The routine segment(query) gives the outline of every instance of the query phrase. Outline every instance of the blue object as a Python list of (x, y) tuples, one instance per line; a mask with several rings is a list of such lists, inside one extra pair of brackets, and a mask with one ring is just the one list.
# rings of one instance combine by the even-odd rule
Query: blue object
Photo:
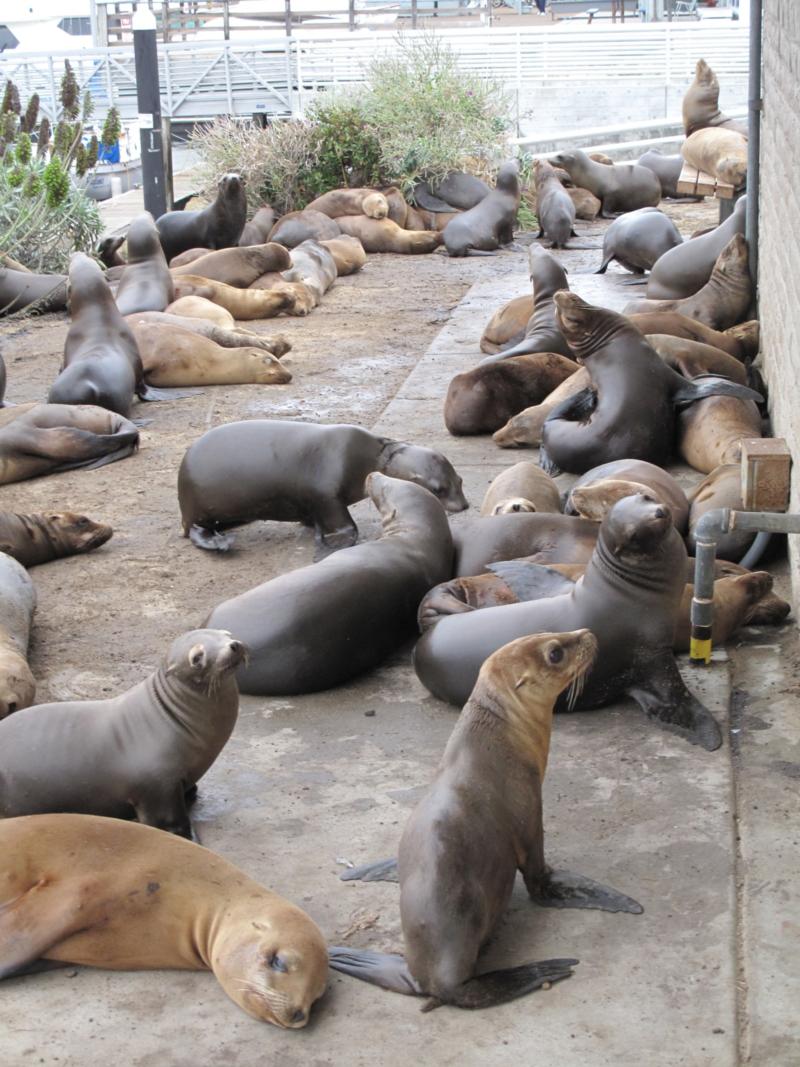
[(108, 146), (104, 144), (100, 144), (98, 155), (98, 162), (116, 163), (120, 163), (120, 150), (119, 141), (115, 141), (112, 145)]

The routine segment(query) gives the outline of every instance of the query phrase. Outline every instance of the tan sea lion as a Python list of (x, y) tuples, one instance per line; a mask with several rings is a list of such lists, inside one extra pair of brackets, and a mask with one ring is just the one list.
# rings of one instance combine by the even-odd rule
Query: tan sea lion
[(510, 418), (507, 423), (493, 434), (493, 440), (502, 448), (518, 447), (534, 447), (540, 445), (544, 423), (554, 409), (566, 400), (583, 392), (591, 383), (589, 372), (586, 367), (581, 367), (575, 373), (566, 379), (541, 403), (527, 408)]
[(602, 202), (588, 190), (573, 186), (567, 186), (566, 191), (572, 200), (576, 213), (576, 218), (587, 221), (594, 221), (600, 213), (602, 208)]
[(292, 375), (273, 354), (254, 347), (221, 347), (212, 340), (179, 327), (143, 322), (133, 328), (142, 359), (146, 382), (156, 386), (219, 385), (232, 384), (285, 384), (292, 380)]
[(190, 295), (180, 297), (167, 307), (166, 313), (172, 316), (178, 316), (190, 319), (202, 319), (221, 327), (228, 328), (233, 328), (236, 324), (234, 317), (228, 310), (204, 296)]
[(747, 138), (734, 130), (718, 128), (707, 128), (695, 131), (681, 144), (681, 154), (690, 165), (732, 186), (737, 190), (744, 187), (747, 177), (747, 167), (748, 145)]
[(721, 375), (745, 385), (748, 379), (747, 370), (744, 364), (726, 352), (713, 346), (665, 334), (647, 334), (646, 339), (666, 364), (687, 378), (692, 378), (702, 374), (712, 374)]
[[(650, 496), (669, 507), (676, 530), (685, 533), (689, 514), (689, 503), (686, 495), (675, 477), (661, 467), (645, 461), (626, 458), (594, 467), (578, 479), (564, 497), (564, 514), (574, 514), (597, 521), (602, 521), (606, 513), (617, 499), (640, 492)], [(639, 486), (624, 491), (625, 487)]]
[[(162, 249), (157, 228), (151, 214), (145, 211), (132, 221), (127, 233), (127, 263), (123, 270), (115, 296), (117, 306), (122, 316), (144, 311), (163, 311), (174, 298), (173, 280)], [(70, 295), (70, 308), (74, 301)]]
[(741, 440), (762, 437), (762, 421), (758, 408), (754, 402), (733, 396), (713, 396), (691, 405), (680, 412), (677, 421), (677, 451), (684, 460), (697, 471), (707, 474), (723, 464), (737, 463), (741, 455)]
[(223, 858), (195, 844), (147, 826), (89, 815), (53, 813), (0, 821), (0, 866), (5, 888), (4, 899), (15, 903), (0, 913), (0, 977), (8, 978), (37, 969), (38, 960), (116, 970), (171, 969), (212, 970), (226, 993), (247, 1015), (288, 1029), (306, 1026), (312, 1005), (324, 992), (327, 980), (327, 951), (320, 931), (303, 911), (257, 883)]
[(37, 599), (34, 585), (24, 567), (9, 555), (0, 551), (0, 720), (32, 704), (35, 696), (36, 682), (27, 660), (31, 627)]
[(432, 252), (442, 244), (442, 235), (438, 232), (405, 230), (387, 218), (380, 220), (367, 218), (367, 216), (345, 216), (338, 219), (337, 223), (342, 233), (355, 237), (361, 242), (365, 252), (373, 253), (425, 254)]
[(714, 72), (703, 58), (697, 61), (694, 80), (684, 96), (682, 104), (682, 113), (684, 129), (687, 138), (697, 130), (709, 127), (725, 128), (747, 136), (748, 128), (746, 121), (729, 118), (719, 111), (719, 96), (720, 88), (718, 80)]
[(329, 251), (333, 257), (336, 265), (338, 277), (355, 273), (361, 269), (366, 262), (367, 257), (361, 242), (355, 237), (343, 234), (339, 237), (320, 241), (319, 243)]
[(524, 294), (510, 300), (494, 313), (484, 329), (480, 342), (481, 351), (488, 354), (493, 354), (522, 340), (526, 328), (534, 309), (534, 299), (532, 294)]
[(159, 217), (156, 222), (165, 256), (168, 262), (179, 253), (191, 248), (220, 249), (237, 245), (246, 221), (247, 201), (244, 179), (239, 174), (227, 173), (218, 181), (216, 197), (209, 206), (199, 211), (171, 211)]
[(338, 277), (338, 270), (335, 258), (330, 250), (319, 242), (307, 241), (294, 247), (290, 252), (291, 260), (289, 268), (282, 272), (283, 279), (292, 284), (305, 286), (312, 294), (313, 306), (317, 306)]
[(180, 267), (188, 265), (202, 257), (207, 255), (213, 250), (201, 248), (193, 248), (185, 251), (174, 257), (169, 262), (169, 266), (171, 270)]
[(26, 568), (70, 555), (85, 553), (100, 547), (112, 537), (113, 529), (108, 525), (94, 521), (85, 516), (69, 512), (42, 514), (19, 514), (8, 512), (0, 512), (0, 551), (13, 557)]
[[(195, 275), (187, 274), (175, 277), (175, 288), (176, 302), (185, 296), (201, 296), (224, 308), (237, 320), (264, 319), (274, 317), (282, 311), (292, 311), (295, 301), (294, 296), (289, 291), (281, 290), (241, 289)], [(175, 305), (171, 304), (167, 310), (175, 314)]]
[(279, 334), (268, 337), (242, 327), (237, 327), (231, 315), (216, 305), (197, 297), (182, 298), (191, 307), (196, 302), (201, 302), (201, 306), (212, 310), (213, 317), (223, 320), (231, 325), (217, 325), (209, 319), (193, 317), (178, 314), (147, 312), (132, 316), (127, 320), (134, 329), (141, 323), (153, 323), (168, 327), (176, 327), (208, 338), (218, 345), (225, 348), (257, 348), (279, 357), (291, 350), (292, 346), (286, 335)]
[(199, 276), (239, 288), (246, 288), (261, 275), (269, 271), (284, 271), (292, 265), (288, 250), (282, 245), (273, 242), (253, 246), (229, 248), (205, 253), (201, 256), (177, 267), (170, 265), (174, 277), (181, 277), (188, 274)]
[(304, 209), (318, 211), (333, 219), (337, 219), (342, 216), (352, 216), (363, 215), (375, 219), (383, 219), (389, 215), (389, 205), (386, 197), (374, 188), (342, 188), (331, 190), (311, 201)]
[(496, 476), (488, 488), (481, 505), (480, 512), (482, 516), (509, 513), (504, 510), (499, 510), (510, 502), (525, 500), (529, 506), (524, 508), (512, 507), (511, 511), (525, 510), (531, 512), (560, 512), (560, 495), (557, 484), (534, 461), (522, 461), (511, 466)]
[[(740, 462), (726, 462), (716, 467), (688, 494), (690, 506), (687, 545), (693, 553), (696, 547), (695, 533), (698, 522), (707, 511), (728, 507), (733, 510), (745, 510), (742, 495), (742, 471)], [(716, 554), (718, 558), (737, 562), (742, 559), (752, 544), (756, 535), (754, 531), (737, 529), (718, 537), (716, 541)]]
[(682, 337), (719, 348), (743, 361), (756, 355), (758, 350), (759, 338), (758, 322), (754, 321), (740, 324), (724, 331), (714, 330), (699, 321), (673, 311), (660, 311), (634, 314), (625, 316), (645, 335), (663, 333), (678, 337)]

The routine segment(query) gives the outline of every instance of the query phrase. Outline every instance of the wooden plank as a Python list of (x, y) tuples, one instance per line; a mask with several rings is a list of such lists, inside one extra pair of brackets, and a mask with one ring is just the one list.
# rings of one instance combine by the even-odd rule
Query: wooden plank
[(733, 199), (735, 191), (733, 186), (720, 181), (715, 177), (699, 170), (685, 162), (677, 183), (677, 192), (692, 196), (707, 196), (719, 199)]

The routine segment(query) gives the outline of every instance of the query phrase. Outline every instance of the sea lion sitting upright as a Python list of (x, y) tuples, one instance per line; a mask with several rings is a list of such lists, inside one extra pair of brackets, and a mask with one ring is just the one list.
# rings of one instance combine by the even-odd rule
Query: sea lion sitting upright
[(577, 692), (597, 650), (597, 640), (586, 628), (574, 632), (541, 634), (512, 641), (487, 659), (447, 744), (433, 784), (415, 808), (403, 832), (397, 864), (386, 862), (346, 873), (343, 878), (400, 881), (400, 910), (406, 958), (346, 947), (329, 949), (331, 968), (397, 992), (433, 997), (430, 1007), (446, 1004), (473, 1009), (499, 1005), (571, 974), (575, 959), (547, 960), (476, 975), (479, 954), (492, 935), (508, 905), (517, 871), (521, 872), (530, 898), (541, 906), (596, 909), (637, 914), (644, 909), (634, 900), (582, 876), (551, 868), (545, 863), (542, 789), (548, 759), (554, 702), (562, 691)]
[(632, 163), (615, 164), (611, 166), (593, 161), (586, 153), (577, 148), (551, 157), (550, 163), (567, 171), (577, 186), (587, 189), (602, 201), (601, 217), (611, 217), (616, 214), (650, 206), (657, 206), (661, 198), (661, 188), (659, 180), (652, 171)]
[(537, 238), (544, 238), (549, 241), (551, 248), (565, 248), (570, 237), (577, 236), (574, 229), (576, 214), (574, 203), (560, 182), (553, 167), (547, 161), (536, 159), (533, 164), (536, 195), (536, 212), (539, 223)]
[(498, 648), (519, 636), (553, 631), (554, 627), (588, 627), (599, 639), (599, 654), (574, 707), (581, 709), (597, 708), (624, 695), (632, 696), (648, 716), (665, 728), (709, 750), (718, 748), (722, 740), (719, 728), (709, 711), (686, 689), (673, 656), (672, 643), (685, 582), (687, 555), (683, 539), (674, 527), (669, 508), (640, 494), (619, 500), (601, 524), (595, 550), (582, 580), (567, 594), (537, 601), (472, 611), (443, 618), (423, 634), (414, 651), (414, 667), (421, 681), (432, 694), (453, 704), (464, 702), (477, 678), (482, 663)]
[(451, 575), (453, 547), (447, 516), (439, 501), (424, 487), (374, 472), (367, 477), (366, 492), (381, 514), (383, 529), (380, 539), (348, 547), (312, 565), (284, 574), (222, 604), (213, 609), (206, 625), (232, 628), (247, 643), (250, 654), (248, 665), (238, 671), (241, 692), (258, 695), (309, 693), (339, 685), (378, 664), (413, 633), (419, 602), (429, 589)]
[(174, 290), (172, 276), (162, 249), (158, 232), (150, 212), (144, 212), (132, 221), (127, 234), (128, 261), (123, 271), (116, 293), (117, 306), (122, 316), (145, 311), (163, 311), (174, 300)]
[(301, 522), (314, 526), (319, 546), (329, 550), (353, 545), (359, 536), (357, 528), (347, 506), (364, 498), (366, 476), (376, 470), (390, 477), (414, 481), (430, 490), (448, 511), (460, 511), (469, 506), (462, 492), (462, 481), (444, 455), (429, 449), (376, 436), (359, 427), (263, 419), (229, 423), (210, 429), (187, 449), (178, 473), (178, 495), (184, 534), (198, 547), (225, 551), (232, 543), (220, 531), (260, 519)]
[(300, 1028), (307, 1024), (312, 1004), (323, 994), (327, 980), (327, 952), (321, 932), (305, 912), (250, 879), (243, 871), (207, 849), (150, 827), (91, 815), (53, 813), (0, 821), (0, 873), (13, 905), (0, 911), (0, 978), (9, 978), (47, 968), (47, 961), (113, 970), (150, 969), (212, 970), (227, 995), (250, 1016), (286, 1028)]
[(493, 251), (504, 245), (513, 243), (515, 225), (520, 199), (520, 191), (517, 162), (513, 160), (503, 164), (498, 171), (495, 188), (473, 208), (458, 215), (449, 222), (442, 232), (443, 241), (449, 255), (455, 257), (468, 255), (472, 251)]
[(694, 80), (684, 96), (682, 104), (682, 115), (685, 134), (688, 137), (696, 131), (708, 127), (724, 128), (738, 132), (746, 137), (748, 133), (747, 121), (729, 118), (719, 111), (719, 96), (720, 88), (717, 76), (705, 60), (701, 58), (697, 62)]
[(187, 837), (193, 836), (184, 796), (209, 769), (229, 738), (238, 717), (239, 701), (234, 671), (246, 658), (246, 647), (227, 632), (209, 629), (189, 631), (174, 641), (162, 664), (151, 676), (120, 696), (105, 700), (61, 702), (37, 705), (0, 722), (0, 818), (61, 811), (129, 818)]
[(231, 173), (224, 175), (218, 182), (216, 199), (202, 211), (170, 211), (159, 217), (156, 223), (167, 262), (186, 249), (198, 247), (214, 250), (233, 246), (238, 243), (246, 222), (247, 204), (244, 179), (237, 174)]
[(33, 617), (36, 606), (36, 593), (34, 585), (24, 567), (9, 555), (0, 551), (0, 720), (32, 704), (35, 696), (36, 682), (27, 661), (28, 648)]
[(69, 512), (44, 514), (17, 514), (9, 512), (0, 512), (0, 551), (9, 554), (26, 568), (70, 555), (89, 552), (106, 543), (113, 536), (113, 529), (109, 526), (92, 520), (85, 516)]
[(683, 243), (683, 239), (674, 222), (658, 208), (648, 207), (629, 212), (614, 220), (605, 233), (603, 241), (603, 262), (595, 273), (603, 274), (612, 260), (617, 260), (623, 267), (635, 273), (643, 273), (650, 270), (658, 259), (670, 249)]
[(238, 247), (248, 247), (254, 245), (259, 245), (267, 242), (271, 231), (276, 221), (276, 215), (273, 208), (267, 204), (258, 208), (252, 219), (246, 222), (238, 243)]

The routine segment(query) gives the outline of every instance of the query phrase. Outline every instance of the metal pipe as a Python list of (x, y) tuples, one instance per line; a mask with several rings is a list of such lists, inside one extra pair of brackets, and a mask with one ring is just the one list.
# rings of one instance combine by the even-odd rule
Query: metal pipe
[(754, 287), (755, 317), (757, 317), (758, 297), (759, 182), (760, 124), (762, 105), (762, 0), (751, 0), (750, 13), (748, 110), (748, 150), (747, 197), (745, 235), (748, 247), (749, 267)]
[(749, 570), (754, 569), (764, 552), (771, 539), (772, 534), (761, 530), (757, 535), (744, 557), (740, 561), (740, 565)]

